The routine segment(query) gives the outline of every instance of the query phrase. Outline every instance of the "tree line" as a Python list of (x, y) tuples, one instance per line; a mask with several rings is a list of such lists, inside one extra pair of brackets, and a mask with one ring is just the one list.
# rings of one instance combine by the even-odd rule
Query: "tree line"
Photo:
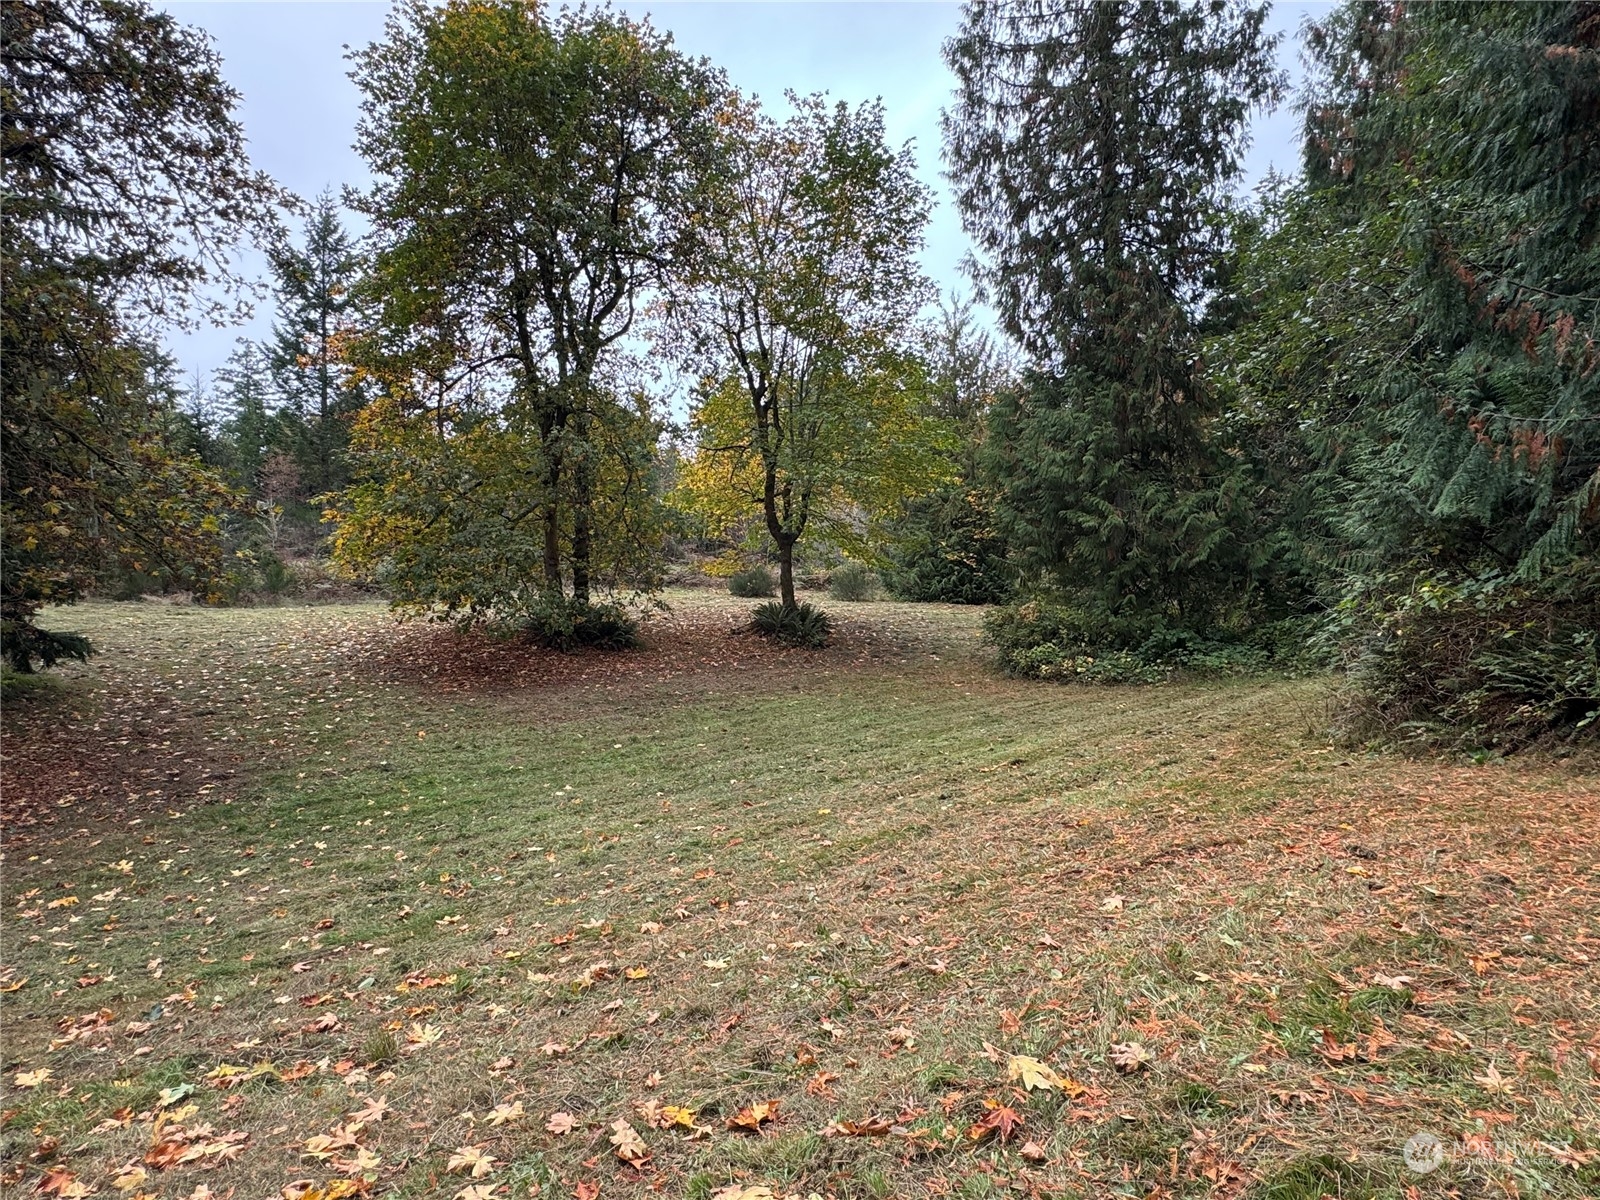
[[(908, 148), (888, 144), (883, 106), (792, 95), (765, 106), (642, 19), (513, 3), (397, 3), (379, 40), (349, 55), (371, 185), (301, 205), (249, 167), (219, 63), (203, 36), (130, 0), (32, 0), (5, 8), (5, 656), (20, 667), (86, 648), (37, 626), (38, 612), (132, 572), (220, 596), (300, 539), (410, 608), (525, 631), (553, 645), (629, 645), (634, 622), (618, 600), (654, 591), (673, 534), (746, 538), (779, 568), (772, 632), (802, 638), (819, 628), (796, 593), (797, 549), (816, 539), (881, 568), (904, 597), (998, 604), (987, 626), (1007, 670), (1045, 678), (1129, 682), (1192, 672), (1346, 666), (1350, 729), (1500, 745), (1593, 731), (1600, 701), (1595, 523), (1600, 510), (1596, 160), (1600, 143), (1600, 19), (1582, 2), (1399, 6), (1351, 0), (1303, 29), (1303, 170), (1239, 195), (1250, 118), (1286, 97), (1264, 6), (1221, 0), (1037, 4), (970, 0), (945, 54), (957, 88), (944, 119), (944, 160), (973, 250), (972, 279), (1000, 324), (993, 337), (961, 300), (936, 307), (918, 258), (931, 201)], [(188, 392), (152, 345), (151, 322), (190, 314), (232, 276), (225, 248), (244, 237), (269, 247), (273, 333)]]
[(1232, 196), (1249, 111), (1280, 92), (1260, 7), (1170, 2), (1135, 6), (971, 4), (948, 54), (961, 91), (947, 119), (948, 148), (985, 283), (1008, 333), (1029, 352), (1027, 376), (994, 405), (984, 450), (993, 511), (1028, 602), (1002, 612), (990, 628), (1011, 670), (1050, 677), (1146, 680), (1175, 669), (1342, 663), (1352, 684), (1343, 718), (1349, 733), (1440, 739), (1476, 749), (1509, 749), (1544, 737), (1593, 734), (1600, 711), (1600, 577), (1595, 556), (1600, 500), (1600, 14), (1584, 3), (1343, 5), (1305, 29), (1304, 162), (1298, 178), (1271, 180), (1250, 203)]

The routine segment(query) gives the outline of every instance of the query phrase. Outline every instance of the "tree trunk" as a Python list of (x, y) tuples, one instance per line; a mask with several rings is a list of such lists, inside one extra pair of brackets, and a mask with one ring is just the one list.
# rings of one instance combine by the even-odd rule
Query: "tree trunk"
[(571, 564), (573, 599), (578, 605), (587, 606), (590, 601), (590, 567), (592, 536), (591, 517), (593, 482), (586, 464), (580, 462), (574, 470), (573, 531), (571, 554)]
[[(559, 509), (553, 496), (547, 504), (544, 520), (543, 575), (544, 590), (549, 597), (560, 597), (562, 590), (560, 550)], [(553, 491), (556, 473), (552, 472), (551, 486)]]
[(782, 606), (787, 610), (794, 610), (797, 606), (794, 587), (793, 556), (795, 541), (793, 536), (785, 534), (776, 537), (779, 559), (779, 585)]
[(793, 550), (799, 534), (785, 527), (784, 518), (789, 515), (787, 494), (783, 501), (783, 510), (780, 514), (776, 467), (770, 459), (766, 462), (763, 495), (763, 509), (768, 533), (778, 550), (780, 570), (780, 595), (783, 608), (792, 611), (797, 607), (794, 591), (793, 572)]
[(548, 599), (560, 599), (562, 595), (560, 515), (559, 491), (563, 464), (562, 450), (557, 441), (561, 435), (564, 419), (557, 412), (546, 412), (540, 419), (541, 443), (548, 457), (545, 482), (544, 544), (542, 557), (543, 589)]

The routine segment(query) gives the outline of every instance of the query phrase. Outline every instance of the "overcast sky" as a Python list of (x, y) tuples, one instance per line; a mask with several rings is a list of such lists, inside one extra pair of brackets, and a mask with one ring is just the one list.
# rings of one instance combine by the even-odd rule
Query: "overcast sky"
[[(965, 286), (959, 266), (968, 244), (941, 172), (939, 113), (952, 94), (953, 80), (941, 57), (941, 43), (955, 32), (961, 11), (957, 3), (777, 3), (656, 0), (616, 5), (633, 15), (649, 14), (655, 26), (672, 32), (680, 49), (723, 66), (735, 86), (781, 105), (784, 90), (822, 91), (851, 102), (882, 97), (892, 142), (913, 141), (921, 174), (938, 195), (924, 255), (924, 267), (944, 291)], [(345, 46), (363, 46), (381, 35), (387, 3), (229, 3), (171, 0), (163, 5), (181, 21), (204, 28), (214, 39), (228, 80), (242, 95), (240, 113), (254, 163), (303, 197), (367, 179), (364, 164), (351, 148), (359, 95), (346, 74)], [(270, 313), (263, 308), (249, 325), (170, 336), (168, 342), (186, 376), (216, 370), (241, 336), (260, 338), (270, 329)], [(1254, 184), (1271, 166), (1288, 173), (1299, 166), (1294, 116), (1285, 108), (1256, 122), (1246, 181)], [(1324, 4), (1299, 3), (1276, 6), (1271, 25), (1285, 33), (1280, 53), (1284, 66), (1299, 77), (1296, 32), (1306, 13), (1324, 11)], [(262, 272), (260, 256), (250, 256), (248, 270)]]

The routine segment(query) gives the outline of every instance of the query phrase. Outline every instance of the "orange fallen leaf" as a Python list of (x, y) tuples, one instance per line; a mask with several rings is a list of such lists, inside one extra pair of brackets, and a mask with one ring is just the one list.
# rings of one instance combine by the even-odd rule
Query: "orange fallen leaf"
[(781, 1100), (757, 1101), (739, 1110), (727, 1123), (728, 1129), (756, 1131), (765, 1123), (776, 1120), (781, 1103)]

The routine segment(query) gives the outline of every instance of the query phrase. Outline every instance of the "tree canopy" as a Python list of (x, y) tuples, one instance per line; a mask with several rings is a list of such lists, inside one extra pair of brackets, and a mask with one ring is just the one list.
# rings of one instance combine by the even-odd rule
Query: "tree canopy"
[(937, 453), (943, 431), (926, 410), (926, 375), (910, 351), (912, 327), (929, 288), (916, 261), (931, 198), (915, 175), (910, 149), (892, 150), (885, 142), (882, 104), (829, 105), (822, 96), (790, 97), (792, 113), (781, 122), (748, 102), (731, 100), (719, 115), (723, 154), (708, 185), (705, 236), (686, 289), (677, 297), (678, 319), (691, 335), (691, 362), (704, 377), (691, 417), (696, 453), (684, 476), (695, 505), (724, 523), (741, 510), (758, 512), (779, 555), (781, 604), (794, 609), (793, 548), (809, 527), (822, 526), (837, 544), (862, 548), (871, 528), (896, 511), (901, 500), (931, 487), (944, 463)]
[(1114, 613), (1191, 625), (1213, 621), (1233, 598), (1243, 563), (1234, 537), (1241, 499), (1227, 457), (1210, 432), (1216, 409), (1200, 366), (1197, 338), (1210, 284), (1226, 249), (1226, 187), (1238, 172), (1251, 111), (1274, 97), (1279, 86), (1262, 7), (1227, 2), (1118, 5), (1085, 0), (1048, 6), (975, 0), (946, 51), (959, 91), (945, 124), (946, 148), (965, 225), (976, 246), (976, 271), (1008, 332), (1032, 358), (1030, 379), (996, 408), (990, 447), (1001, 525), (1023, 569)]
[(153, 321), (213, 314), (244, 297), (230, 255), (240, 239), (270, 237), (284, 196), (250, 165), (233, 111), (238, 97), (222, 80), (218, 59), (205, 35), (131, 0), (30, 0), (0, 6), (4, 194), (0, 209), (0, 262), (3, 266), (4, 448), (3, 453), (4, 581), (0, 604), (6, 658), (19, 668), (87, 649), (81, 639), (64, 641), (36, 627), (40, 607), (74, 601), (109, 571), (124, 570), (209, 587), (221, 568), (221, 512), (228, 494), (219, 477), (174, 444), (162, 362), (149, 347)]
[[(351, 554), (356, 544), (411, 559), (411, 497), (382, 471), (380, 414), (435, 432), (430, 443), (395, 425), (392, 433), (419, 455), (474, 468), (449, 494), (505, 499), (465, 520), (437, 511), (428, 527), (445, 553), (459, 551), (463, 562), (496, 553), (496, 539), (522, 547), (537, 529), (539, 574), (485, 596), (481, 580), (466, 608), (528, 602), (533, 588), (546, 600), (588, 605), (597, 570), (607, 586), (618, 581), (629, 558), (618, 539), (631, 523), (600, 522), (602, 480), (633, 472), (654, 430), (613, 382), (643, 305), (680, 269), (697, 236), (692, 214), (713, 141), (711, 115), (723, 85), (718, 71), (679, 54), (650, 24), (606, 11), (546, 12), (536, 5), (500, 3), (403, 4), (389, 17), (385, 39), (351, 56), (364, 99), (357, 141), (376, 179), (358, 205), (373, 223), (374, 259), (368, 287), (379, 312), (360, 355), (385, 402), (364, 425), (363, 479), (343, 513), (352, 524), (335, 545)], [(453, 571), (412, 581), (407, 595), (460, 607)], [(451, 439), (499, 437), (496, 455), (460, 457)], [(650, 500), (644, 488), (628, 489), (630, 504)]]

